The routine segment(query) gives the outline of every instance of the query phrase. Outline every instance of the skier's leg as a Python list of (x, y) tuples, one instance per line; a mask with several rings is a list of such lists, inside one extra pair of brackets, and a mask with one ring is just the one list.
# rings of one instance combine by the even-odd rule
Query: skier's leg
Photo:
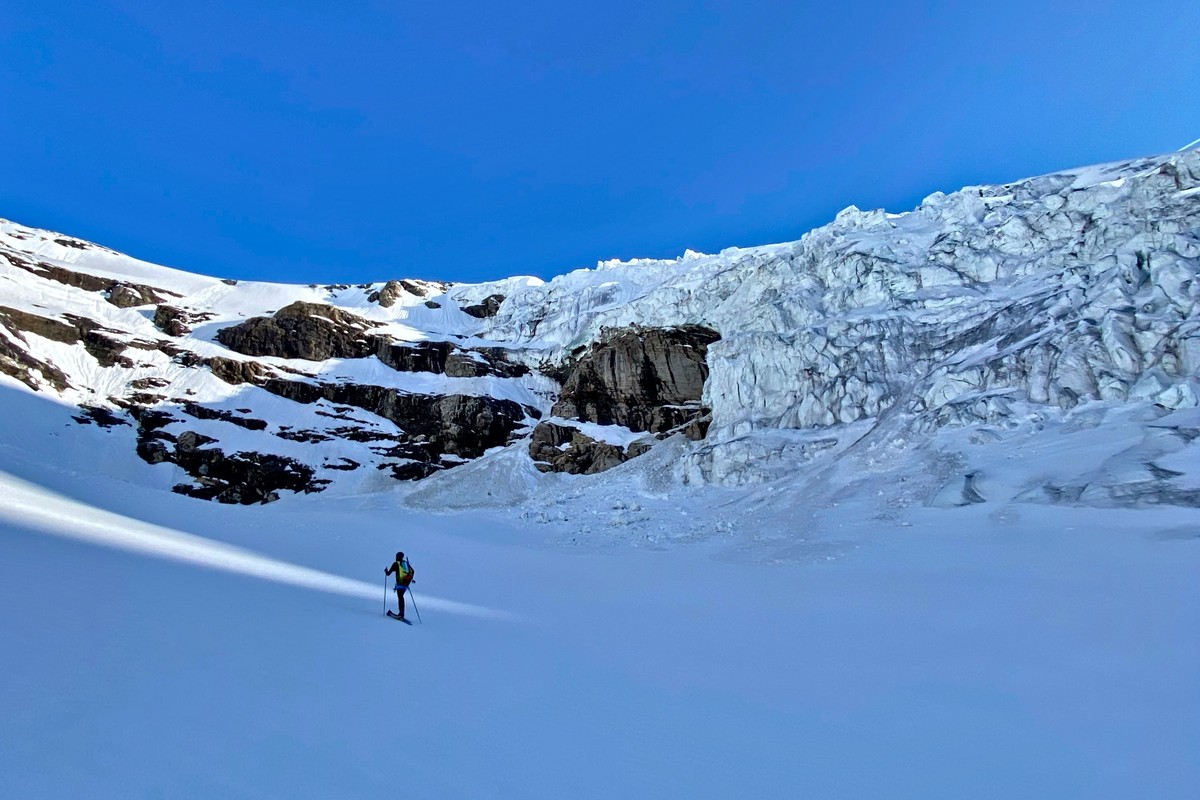
[(405, 616), (404, 587), (399, 587), (396, 592), (398, 601), (399, 611), (399, 615), (402, 619)]

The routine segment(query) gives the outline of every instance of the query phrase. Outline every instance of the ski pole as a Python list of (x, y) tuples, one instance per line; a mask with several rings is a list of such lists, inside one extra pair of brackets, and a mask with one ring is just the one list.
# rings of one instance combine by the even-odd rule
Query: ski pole
[(407, 590), (414, 610), (418, 618), (419, 623), (423, 624), (419, 611), (415, 602), (415, 597), (412, 591), (410, 586)]
[(385, 573), (384, 584), (384, 597), (385, 615), (387, 612), (387, 585), (388, 577)]

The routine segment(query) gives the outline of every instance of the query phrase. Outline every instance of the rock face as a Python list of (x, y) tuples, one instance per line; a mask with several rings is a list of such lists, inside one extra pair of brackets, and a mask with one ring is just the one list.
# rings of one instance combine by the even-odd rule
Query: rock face
[(611, 332), (599, 343), (590, 347), (570, 368), (559, 399), (552, 409), (552, 415), (605, 425), (620, 425), (631, 430), (665, 434), (709, 413), (701, 404), (705, 382), (709, 372), (706, 357), (709, 345), (721, 338), (716, 331), (696, 324), (663, 329), (634, 327)]
[(405, 293), (415, 297), (426, 297), (431, 294), (443, 292), (448, 288), (449, 284), (438, 282), (399, 280), (388, 280), (381, 289), (370, 293), (367, 298), (368, 302), (377, 303), (384, 308), (392, 308)]
[(516, 377), (529, 373), (529, 367), (509, 362), (501, 348), (465, 349), (444, 341), (398, 342), (391, 337), (370, 332), (377, 324), (325, 304), (295, 302), (281, 309), (271, 317), (256, 317), (218, 331), (217, 340), (236, 352), (251, 356), (268, 356), (318, 361), (334, 358), (359, 359), (374, 356), (393, 369), (403, 372), (426, 372), (454, 377), (477, 377), (486, 375)]
[(207, 447), (217, 440), (192, 431), (186, 431), (176, 436), (161, 429), (177, 420), (164, 411), (132, 407), (131, 412), (138, 421), (137, 455), (150, 464), (168, 462), (176, 464), (195, 479), (193, 484), (178, 484), (172, 489), (177, 493), (224, 503), (245, 505), (271, 502), (280, 498), (279, 491), (308, 492), (321, 491), (328, 482), (316, 479), (311, 468), (295, 460), (278, 455), (253, 452), (237, 452), (230, 455), (215, 447)]
[[(306, 405), (324, 401), (351, 409), (360, 409), (395, 423), (405, 434), (401, 437), (377, 437), (369, 435), (359, 440), (386, 439), (392, 442), (388, 447), (377, 451), (401, 462), (387, 464), (396, 476), (404, 479), (421, 478), (467, 459), (479, 458), (488, 449), (509, 444), (518, 436), (529, 418), (540, 416), (539, 411), (509, 400), (477, 395), (428, 395), (411, 393), (384, 386), (349, 383), (308, 382), (276, 376), (257, 364), (217, 358), (207, 362), (213, 372), (230, 384), (251, 383), (275, 395)], [(262, 420), (232, 418), (226, 413), (200, 410), (185, 401), (180, 401), (189, 415), (205, 418), (218, 417), (243, 427), (257, 428)], [(354, 439), (363, 431), (354, 427), (333, 431), (339, 436)], [(285, 434), (283, 438), (326, 439), (330, 437), (301, 432)]]
[[(129, 308), (165, 302), (166, 297), (178, 296), (172, 292), (136, 283), (101, 277), (71, 270), (61, 266), (35, 261), (10, 252), (0, 255), (12, 265), (45, 279), (86, 291), (104, 294), (106, 301), (119, 308)], [(58, 239), (55, 243), (76, 249), (89, 249), (93, 246), (78, 240)]]
[(381, 386), (354, 384), (314, 384), (277, 378), (263, 381), (261, 387), (274, 394), (305, 404), (323, 400), (368, 411), (393, 422), (407, 434), (406, 441), (395, 454), (404, 458), (416, 460), (428, 465), (427, 474), (442, 468), (439, 459), (446, 454), (464, 459), (477, 458), (488, 449), (510, 443), (528, 415), (526, 410), (513, 401), (483, 396), (458, 395), (438, 396), (412, 394)]
[(153, 316), (153, 323), (156, 328), (170, 336), (179, 337), (189, 334), (192, 330), (191, 325), (196, 322), (204, 321), (212, 318), (212, 314), (191, 312), (169, 305), (158, 305)]
[(527, 366), (508, 361), (505, 351), (500, 348), (463, 349), (447, 342), (430, 341), (411, 343), (397, 343), (387, 337), (375, 337), (373, 341), (375, 346), (374, 354), (385, 364), (398, 371), (405, 372), (426, 372), (434, 374), (444, 374), (450, 377), (480, 377), (489, 375), (501, 377), (520, 377), (531, 372)]
[(217, 340), (236, 352), (252, 356), (269, 356), (319, 361), (334, 358), (363, 358), (371, 353), (374, 345), (366, 333), (375, 325), (364, 319), (337, 309), (332, 306), (298, 301), (279, 310), (271, 317), (256, 317), (238, 325), (222, 328), (217, 335)]
[[(608, 426), (613, 425), (662, 437), (679, 432), (692, 439), (704, 439), (710, 410), (701, 404), (708, 371), (706, 356), (709, 345), (721, 338), (716, 331), (701, 326), (689, 325), (662, 329), (634, 327), (608, 331), (605, 336), (559, 370), (565, 377), (560, 397), (551, 410), (555, 417)], [(595, 439), (576, 428), (546, 421), (536, 427), (528, 449), (539, 470), (588, 474), (604, 471), (646, 451), (645, 442), (627, 448)]]
[(481, 303), (463, 307), (463, 312), (471, 316), (482, 319), (494, 317), (499, 312), (501, 304), (505, 301), (505, 296), (500, 294), (494, 294), (485, 298)]
[(604, 471), (623, 463), (630, 457), (621, 447), (594, 439), (576, 428), (544, 421), (536, 427), (530, 439), (529, 452), (539, 470), (543, 472), (564, 472), (574, 474), (591, 474)]

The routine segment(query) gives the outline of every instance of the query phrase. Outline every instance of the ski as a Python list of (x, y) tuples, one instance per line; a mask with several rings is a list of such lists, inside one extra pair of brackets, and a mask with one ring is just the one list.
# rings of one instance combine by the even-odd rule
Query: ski
[(405, 618), (403, 618), (392, 612), (389, 609), (387, 612), (387, 616), (393, 619), (403, 622), (408, 625), (412, 625), (411, 621)]

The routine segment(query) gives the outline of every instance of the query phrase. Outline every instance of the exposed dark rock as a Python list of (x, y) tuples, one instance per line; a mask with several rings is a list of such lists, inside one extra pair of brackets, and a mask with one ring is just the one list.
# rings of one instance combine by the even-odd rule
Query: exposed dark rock
[(320, 432), (311, 430), (295, 430), (281, 429), (275, 433), (277, 437), (292, 441), (304, 443), (318, 443), (332, 440), (332, 437)]
[(226, 285), (233, 286), (239, 285), (237, 279), (221, 279), (221, 282)]
[[(7, 307), (0, 307), (0, 323), (21, 341), (25, 341), (24, 332), (32, 333), (57, 342), (67, 344), (82, 343), (86, 351), (90, 354), (104, 367), (119, 365), (132, 368), (133, 362), (122, 354), (129, 344), (121, 342), (108, 335), (117, 332), (106, 329), (90, 319), (69, 314), (64, 315), (66, 322)], [(152, 344), (148, 349), (157, 348), (157, 344)], [(139, 348), (145, 343), (138, 343)]]
[(164, 378), (152, 377), (147, 377), (133, 380), (128, 383), (129, 388), (142, 390), (156, 388), (163, 388), (169, 385), (170, 381)]
[(267, 391), (301, 403), (313, 403), (323, 399), (332, 403), (354, 406), (392, 421), (405, 432), (410, 444), (432, 461), (447, 453), (468, 459), (480, 457), (487, 449), (507, 444), (514, 439), (518, 428), (533, 409), (527, 409), (512, 401), (483, 396), (461, 395), (434, 396), (404, 393), (390, 387), (356, 384), (317, 384), (271, 378), (258, 384)]
[(376, 337), (376, 356), (385, 364), (399, 371), (444, 374), (450, 377), (477, 377), (487, 375), (495, 375), (501, 377), (519, 377), (529, 373), (529, 368), (524, 365), (509, 362), (503, 348), (464, 349), (445, 341), (426, 341), (410, 343), (395, 343), (388, 337)]
[(438, 309), (442, 307), (441, 304), (436, 302), (432, 300), (427, 300), (424, 304), (427, 308), (434, 309)]
[(72, 344), (80, 340), (77, 327), (58, 320), (7, 307), (0, 307), (0, 323), (22, 342), (26, 341), (23, 333), (32, 333), (59, 343)]
[(385, 338), (376, 342), (377, 346), (376, 355), (383, 363), (398, 371), (409, 372), (425, 372), (439, 374), (445, 373), (447, 360), (456, 349), (454, 345), (446, 342), (437, 342), (427, 341), (401, 344), (393, 343)]
[[(35, 391), (39, 390), (42, 384), (48, 384), (55, 390), (60, 392), (70, 387), (67, 376), (55, 366), (32, 356), (22, 348), (5, 337), (0, 336), (0, 372), (20, 381)], [(0, 311), (0, 323), (10, 330), (14, 336), (23, 341), (23, 337), (8, 324)]]
[(229, 384), (236, 385), (247, 383), (254, 383), (270, 374), (270, 370), (261, 364), (251, 361), (244, 361), (217, 356), (206, 360), (205, 363), (215, 376)]
[(150, 464), (157, 464), (171, 461), (171, 450), (166, 442), (158, 438), (143, 438), (138, 441), (135, 451), (140, 458)]
[[(706, 360), (707, 346), (721, 337), (714, 330), (691, 325), (667, 329), (629, 328), (609, 332), (602, 341), (589, 347), (569, 369), (560, 398), (551, 412), (556, 416), (605, 424), (618, 424), (633, 430), (666, 434), (709, 413), (700, 403), (708, 369)], [(704, 432), (693, 428), (694, 435)]]
[(159, 303), (159, 299), (149, 287), (126, 283), (116, 283), (108, 291), (106, 297), (108, 302), (120, 308), (129, 308)]
[(562, 365), (543, 365), (540, 370), (565, 384), (552, 412), (555, 416), (648, 432), (654, 436), (633, 442), (627, 449), (591, 438), (573, 427), (544, 422), (536, 426), (528, 449), (539, 470), (587, 474), (603, 471), (647, 452), (655, 440), (677, 432), (696, 440), (704, 439), (711, 421), (710, 410), (700, 405), (707, 373), (707, 346), (720, 338), (715, 331), (697, 325), (664, 329), (628, 328), (608, 331), (599, 343), (575, 351)]
[[(179, 420), (164, 410), (130, 404), (126, 409), (135, 419), (138, 423), (139, 434), (161, 433), (160, 429)], [(169, 437), (170, 441), (175, 441), (175, 437), (167, 434), (161, 435)]]
[(118, 307), (125, 308), (164, 302), (166, 297), (179, 297), (177, 293), (158, 288), (75, 271), (43, 262), (34, 262), (9, 254), (4, 255), (10, 263), (37, 276), (86, 291), (104, 293), (107, 301)]
[(699, 441), (705, 439), (712, 420), (711, 414), (705, 414), (704, 416), (696, 417), (691, 420), (680, 427), (677, 431), (687, 438), (695, 441)]
[(221, 329), (217, 334), (217, 340), (237, 352), (252, 356), (270, 356), (318, 361), (334, 358), (363, 358), (372, 353), (373, 343), (365, 333), (376, 324), (328, 305), (297, 301), (279, 310), (271, 317), (255, 317), (237, 325)]
[(215, 438), (206, 436), (192, 431), (185, 431), (176, 438), (177, 452), (182, 452), (187, 453), (192, 452), (206, 445), (217, 441)]
[(369, 302), (377, 302), (381, 307), (388, 308), (392, 307), (400, 297), (403, 291), (416, 296), (425, 296), (428, 292), (423, 286), (406, 280), (388, 280), (381, 290), (371, 293), (367, 298)]
[(462, 311), (467, 314), (474, 317), (483, 319), (493, 317), (498, 313), (501, 305), (505, 299), (505, 296), (500, 294), (494, 294), (487, 297), (479, 304), (463, 307)]
[(138, 421), (138, 443), (136, 451), (139, 457), (151, 464), (169, 462), (177, 464), (196, 480), (195, 485), (179, 484), (172, 489), (176, 492), (199, 498), (239, 504), (264, 503), (278, 499), (281, 490), (309, 493), (322, 490), (328, 481), (314, 479), (312, 468), (292, 459), (276, 455), (240, 451), (229, 456), (217, 448), (208, 447), (216, 440), (193, 431), (187, 431), (175, 436), (158, 429), (178, 420), (162, 410), (132, 407), (130, 411)]
[(103, 428), (109, 428), (117, 426), (130, 426), (129, 422), (106, 408), (97, 406), (80, 406), (82, 413), (72, 419), (81, 424), (95, 424)]
[(187, 350), (182, 348), (174, 347), (167, 341), (161, 341), (159, 344), (159, 350), (172, 358), (173, 363), (190, 368), (195, 368), (207, 365), (207, 360), (193, 351)]
[[(479, 364), (481, 359), (491, 368), (481, 373), (476, 371), (475, 374), (489, 374), (501, 377), (521, 377), (532, 372), (528, 366), (508, 360), (509, 351), (504, 348), (494, 347), (482, 347), (478, 348), (469, 348), (459, 352), (471, 359), (474, 364)], [(446, 374), (456, 376), (448, 365)], [(478, 367), (471, 367), (472, 370), (478, 370)]]
[(385, 463), (379, 465), (379, 469), (390, 469), (393, 479), (406, 481), (413, 480), (420, 480), (442, 470), (441, 466), (427, 461), (414, 460), (401, 463)]
[(184, 412), (190, 416), (200, 419), (218, 420), (226, 422), (251, 430), (265, 430), (268, 424), (265, 420), (243, 417), (227, 410), (209, 408), (193, 401), (178, 398), (173, 401), (178, 403)]
[(151, 407), (166, 400), (165, 395), (148, 392), (136, 392), (123, 397), (109, 396), (109, 401), (122, 408), (128, 411), (135, 407)]
[(201, 312), (190, 312), (171, 305), (157, 305), (153, 319), (153, 324), (165, 333), (172, 336), (182, 336), (191, 332), (193, 323), (204, 321), (213, 318), (213, 314)]
[[(282, 309), (272, 317), (257, 317), (219, 331), (216, 339), (235, 351), (249, 356), (271, 356), (319, 361), (331, 358), (363, 358), (373, 354), (383, 363), (398, 371), (443, 374), (453, 377), (474, 377), (486, 375), (517, 377), (529, 373), (528, 367), (508, 361), (502, 348), (463, 349), (445, 341), (399, 342), (390, 337), (368, 333), (376, 324), (326, 305), (296, 302)], [(217, 364), (214, 358), (209, 363), (215, 374), (230, 382), (253, 382), (255, 378), (246, 374), (243, 367), (235, 371), (227, 364)]]
[(328, 481), (314, 480), (311, 468), (292, 459), (276, 455), (251, 452), (240, 452), (228, 455), (216, 448), (183, 448), (182, 442), (184, 434), (170, 459), (190, 474), (196, 481), (195, 485), (181, 484), (174, 486), (172, 491), (201, 499), (213, 500), (222, 503), (247, 505), (257, 503), (264, 504), (279, 499), (281, 490), (308, 493), (322, 491)]
[(449, 284), (437, 281), (432, 282), (401, 280), (400, 285), (408, 292), (416, 296), (426, 296), (432, 291), (442, 292), (448, 288)]
[(628, 459), (635, 458), (644, 454), (650, 450), (658, 440), (652, 437), (646, 437), (630, 443), (626, 449), (625, 454)]
[(56, 244), (82, 250), (90, 249), (91, 245), (84, 241), (71, 238), (57, 238), (53, 240)]
[(121, 366), (127, 368), (134, 368), (134, 362), (123, 354), (130, 344), (117, 340), (107, 334), (116, 333), (89, 319), (68, 314), (64, 315), (77, 331), (77, 341), (82, 343), (86, 351), (94, 357), (100, 365), (106, 367)]
[(352, 471), (358, 469), (361, 465), (360, 463), (351, 459), (342, 456), (337, 463), (332, 462), (328, 462), (322, 465), (324, 468), (342, 471)]
[[(390, 308), (400, 297), (402, 291), (417, 297), (426, 297), (433, 291), (441, 292), (448, 288), (449, 284), (438, 282), (432, 282), (401, 280), (388, 280), (381, 290), (375, 291), (368, 295), (367, 300), (371, 302), (377, 302), (381, 307)], [(434, 304), (434, 307), (441, 307)]]
[(398, 442), (404, 441), (404, 436), (361, 427), (349, 426), (344, 426), (339, 428), (329, 429), (327, 432), (340, 438), (356, 442), (377, 442), (381, 441)]
[(574, 474), (591, 474), (605, 471), (622, 463), (630, 457), (618, 446), (593, 439), (576, 428), (543, 421), (535, 428), (530, 440), (529, 451), (538, 470), (544, 472), (564, 472)]

